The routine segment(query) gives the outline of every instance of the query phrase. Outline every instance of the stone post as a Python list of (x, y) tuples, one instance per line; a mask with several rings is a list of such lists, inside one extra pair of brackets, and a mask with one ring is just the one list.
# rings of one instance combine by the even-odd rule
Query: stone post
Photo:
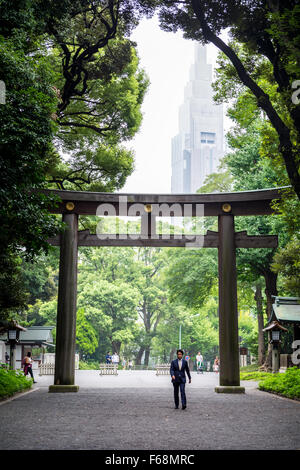
[(273, 342), (272, 349), (272, 373), (278, 373), (279, 371), (280, 363), (280, 359), (279, 344), (274, 344)]

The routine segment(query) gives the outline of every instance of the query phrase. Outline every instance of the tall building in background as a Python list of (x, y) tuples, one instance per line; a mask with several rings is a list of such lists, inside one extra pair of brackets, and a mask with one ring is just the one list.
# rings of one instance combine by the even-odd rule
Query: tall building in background
[(184, 98), (184, 102), (179, 111), (179, 134), (172, 139), (172, 174), (171, 189), (172, 193), (194, 193), (202, 186), (206, 176), (217, 171), (218, 165), (220, 160), (223, 156), (223, 106), (215, 104), (213, 100), (212, 81), (212, 65), (207, 64), (207, 52), (206, 47), (198, 44), (195, 47), (195, 63), (191, 66), (189, 83), (185, 86)]

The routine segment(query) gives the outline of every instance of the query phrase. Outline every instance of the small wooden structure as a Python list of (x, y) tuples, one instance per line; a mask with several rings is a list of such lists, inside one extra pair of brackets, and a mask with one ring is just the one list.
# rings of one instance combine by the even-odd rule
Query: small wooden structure
[(272, 312), (267, 324), (268, 326), (273, 322), (277, 322), (283, 325), (293, 325), (293, 340), (300, 340), (300, 298), (296, 297), (286, 297), (274, 296), (274, 302), (272, 306)]
[[(0, 326), (1, 354), (5, 357), (1, 357), (1, 362), (6, 362), (5, 356), (5, 352), (8, 352), (6, 347), (8, 344), (9, 350), (9, 368), (14, 370), (19, 368), (19, 365), (17, 363), (17, 358), (22, 348), (19, 344), (20, 340), (20, 336), (22, 332), (28, 331), (14, 320), (10, 321), (1, 321)], [(5, 365), (8, 367), (8, 364)]]
[(54, 375), (55, 369), (55, 363), (43, 363), (39, 364), (39, 374), (40, 376), (45, 375)]
[[(36, 369), (40, 363), (44, 362), (45, 347), (49, 346), (54, 347), (52, 332), (54, 326), (35, 326), (27, 327), (26, 329), (19, 326), (20, 331), (18, 340), (15, 346), (15, 362), (17, 370), (22, 368), (22, 362), (27, 353), (32, 351), (33, 348), (37, 347), (42, 348), (43, 352), (40, 360), (34, 360), (33, 367)], [(0, 334), (0, 338), (5, 342), (7, 352), (11, 355), (10, 347), (9, 342), (7, 338), (7, 334)]]
[[(272, 321), (267, 327), (262, 330), (263, 332), (267, 332), (268, 334), (269, 341), (272, 345), (272, 369), (273, 373), (277, 373), (279, 371), (280, 363), (280, 333), (289, 331), (281, 325), (278, 321)], [(275, 336), (276, 333), (276, 338)]]
[[(293, 341), (300, 341), (300, 298), (296, 297), (287, 297), (273, 296), (274, 300), (272, 307), (272, 311), (266, 327), (263, 331), (267, 331), (270, 337), (272, 330), (278, 326), (281, 332), (286, 332), (288, 330), (282, 326), (286, 326), (293, 325)], [(274, 359), (276, 366), (274, 367), (283, 373), (288, 367), (293, 366), (290, 354), (280, 354), (275, 345), (272, 349), (272, 368), (274, 371), (273, 362)]]
[(118, 369), (117, 365), (113, 364), (100, 363), (99, 370), (100, 368), (100, 374), (98, 375), (118, 375)]
[(166, 375), (170, 374), (170, 364), (160, 364), (156, 365), (156, 375)]

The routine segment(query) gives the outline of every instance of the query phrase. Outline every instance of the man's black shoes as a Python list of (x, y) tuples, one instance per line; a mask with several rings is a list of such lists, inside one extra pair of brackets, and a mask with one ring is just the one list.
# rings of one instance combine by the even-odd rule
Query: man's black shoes
[(175, 409), (178, 409), (178, 406), (175, 406)]
[(186, 409), (186, 405), (183, 405), (182, 408), (183, 410)]

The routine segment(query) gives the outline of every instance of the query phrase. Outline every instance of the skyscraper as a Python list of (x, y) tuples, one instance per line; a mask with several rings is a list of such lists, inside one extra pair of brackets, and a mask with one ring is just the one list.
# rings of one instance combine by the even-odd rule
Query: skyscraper
[(220, 160), (223, 156), (223, 106), (215, 104), (213, 100), (212, 81), (212, 65), (207, 63), (207, 52), (206, 47), (196, 43), (195, 50), (195, 61), (190, 70), (190, 78), (185, 88), (184, 101), (179, 110), (179, 133), (172, 140), (172, 174), (171, 189), (172, 193), (195, 193), (202, 185), (206, 176), (216, 171)]

